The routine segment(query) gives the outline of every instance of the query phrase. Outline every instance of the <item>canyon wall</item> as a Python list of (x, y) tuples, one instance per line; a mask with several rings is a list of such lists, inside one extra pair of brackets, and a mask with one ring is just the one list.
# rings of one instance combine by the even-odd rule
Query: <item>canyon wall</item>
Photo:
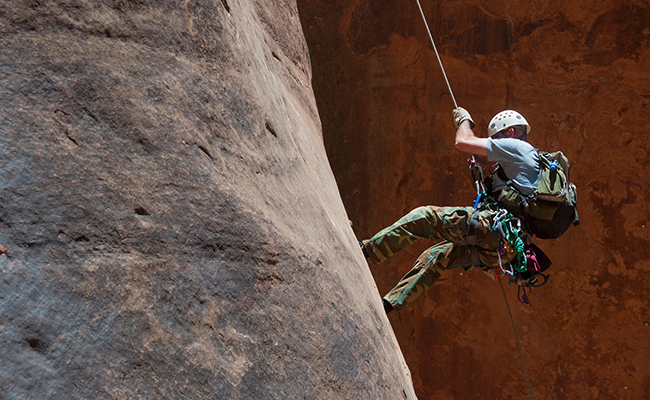
[(311, 85), (311, 65), (295, 2), (274, 0), (104, 1), (43, 1), (11, 0), (0, 3), (0, 335), (0, 399), (415, 399), (413, 386), (372, 277), (358, 247), (326, 157), (319, 118)]
[[(511, 108), (520, 111), (532, 125), (529, 142), (544, 150), (562, 150), (571, 160), (573, 181), (577, 184), (581, 224), (557, 240), (537, 242), (553, 260), (549, 284), (529, 293), (531, 307), (517, 303), (516, 288), (504, 285), (524, 354), (535, 396), (544, 399), (647, 399), (650, 395), (650, 325), (648, 294), (650, 287), (650, 246), (648, 242), (649, 197), (648, 130), (650, 123), (650, 8), (645, 1), (488, 1), (421, 1), (458, 104), (469, 110), (477, 123), (476, 134), (485, 135), (489, 119), (500, 110)], [(312, 60), (314, 88), (322, 121), (327, 152), (356, 235), (361, 239), (369, 237), (418, 205), (470, 205), (475, 196), (464, 154), (454, 149), (453, 104), (415, 1), (396, 2), (385, 0), (347, 0), (335, 3), (310, 0), (297, 1)], [(389, 316), (413, 376), (419, 399), (491, 399), (526, 398), (527, 392), (523, 369), (501, 289), (480, 271), (450, 272), (409, 308)], [(423, 243), (383, 264), (370, 266), (382, 295), (392, 288), (427, 244)]]

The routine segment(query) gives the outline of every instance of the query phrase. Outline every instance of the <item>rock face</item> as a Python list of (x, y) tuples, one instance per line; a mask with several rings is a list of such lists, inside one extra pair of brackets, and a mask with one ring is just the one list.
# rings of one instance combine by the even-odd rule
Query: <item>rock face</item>
[[(536, 398), (549, 399), (644, 399), (650, 397), (649, 334), (650, 248), (647, 223), (649, 215), (648, 130), (650, 123), (650, 9), (647, 2), (606, 0), (597, 2), (511, 1), (470, 2), (422, 0), (422, 4), (458, 103), (470, 111), (478, 125), (476, 132), (483, 135), (493, 114), (510, 107), (523, 113), (532, 124), (530, 143), (544, 150), (562, 150), (572, 162), (572, 179), (578, 186), (581, 224), (556, 241), (538, 241), (554, 262), (551, 281), (543, 288), (530, 292), (531, 306), (517, 304), (515, 288), (505, 286)], [(422, 204), (469, 205), (475, 196), (464, 155), (453, 148), (452, 103), (415, 1), (359, 0), (328, 3), (300, 0), (299, 8), (312, 58), (315, 90), (328, 154), (357, 237), (366, 238)], [(527, 392), (521, 363), (501, 290), (479, 271), (449, 273), (411, 307), (390, 318), (414, 378), (417, 393), (421, 399), (493, 399), (526, 398)], [(390, 261), (371, 267), (382, 295), (392, 288), (427, 244), (423, 243)]]
[(368, 269), (359, 250), (326, 157), (311, 82), (311, 66), (294, 1), (67, 1), (47, 2), (12, 0), (0, 4), (0, 365), (0, 397), (4, 399), (290, 399), (415, 399), (410, 377)]

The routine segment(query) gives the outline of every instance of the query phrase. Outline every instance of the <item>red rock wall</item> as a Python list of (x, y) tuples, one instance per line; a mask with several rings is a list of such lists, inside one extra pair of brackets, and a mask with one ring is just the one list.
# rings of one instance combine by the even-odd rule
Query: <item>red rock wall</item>
[[(508, 107), (522, 112), (532, 125), (530, 143), (544, 150), (563, 150), (572, 162), (572, 179), (578, 187), (581, 224), (557, 240), (538, 242), (554, 261), (549, 285), (530, 293), (531, 307), (517, 304), (515, 287), (505, 287), (537, 399), (644, 399), (650, 397), (650, 325), (648, 294), (650, 287), (650, 247), (648, 243), (648, 145), (650, 118), (650, 7), (645, 0), (574, 2), (548, 1), (421, 1), (436, 40), (457, 102), (471, 112), (482, 135), (492, 115)], [(312, 59), (314, 84), (328, 155), (357, 237), (366, 238), (421, 204), (469, 205), (474, 195), (464, 155), (453, 148), (452, 103), (415, 1), (351, 0), (334, 3), (300, 0), (299, 8)], [(527, 398), (523, 371), (501, 290), (479, 271), (450, 272), (410, 308), (389, 317), (412, 372), (420, 399), (488, 399)], [(425, 244), (417, 244), (413, 250), (381, 265), (369, 265), (381, 292), (386, 293), (408, 269)]]

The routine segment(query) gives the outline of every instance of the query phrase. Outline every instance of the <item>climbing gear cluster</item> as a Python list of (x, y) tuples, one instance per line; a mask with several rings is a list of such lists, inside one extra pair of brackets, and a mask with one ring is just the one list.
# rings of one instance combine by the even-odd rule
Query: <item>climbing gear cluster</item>
[(501, 274), (509, 278), (509, 284), (516, 283), (518, 287), (518, 300), (525, 304), (529, 304), (527, 289), (544, 285), (548, 281), (548, 276), (542, 273), (550, 266), (551, 262), (541, 250), (532, 243), (530, 234), (525, 228), (521, 217), (517, 216), (510, 212), (491, 196), (486, 193), (486, 186), (481, 165), (473, 158), (468, 160), (477, 192), (477, 196), (473, 205), (476, 210), (471, 219), (467, 237), (467, 243), (470, 247), (470, 255), (472, 263), (476, 266), (480, 266), (480, 261), (476, 235), (476, 228), (480, 210), (490, 209), (496, 213), (493, 217), (491, 231), (497, 233), (500, 242), (497, 254), (499, 264), (495, 276), (495, 281), (498, 281)]
[[(502, 272), (511, 279), (516, 279), (516, 273), (524, 273), (527, 269), (527, 261), (524, 247), (525, 245), (523, 237), (524, 233), (522, 229), (520, 220), (513, 216), (504, 209), (499, 209), (493, 220), (493, 225), (491, 229), (494, 232), (498, 232), (500, 241), (500, 247), (498, 252), (499, 258), (499, 266)], [(507, 262), (507, 267), (504, 267), (501, 254), (513, 254), (513, 258)]]
[[(530, 304), (527, 294), (527, 289), (543, 286), (547, 281), (549, 276), (542, 273), (549, 267), (551, 262), (539, 248), (532, 243), (525, 244), (527, 235), (522, 228), (521, 221), (505, 210), (500, 209), (494, 219), (492, 230), (499, 233), (501, 245), (498, 251), (499, 267), (496, 277), (498, 280), (498, 272), (502, 273), (509, 278), (509, 284), (516, 283), (518, 287), (518, 298), (521, 303), (528, 305)], [(501, 254), (513, 253), (513, 257), (504, 264)], [(539, 263), (543, 260), (543, 265)]]

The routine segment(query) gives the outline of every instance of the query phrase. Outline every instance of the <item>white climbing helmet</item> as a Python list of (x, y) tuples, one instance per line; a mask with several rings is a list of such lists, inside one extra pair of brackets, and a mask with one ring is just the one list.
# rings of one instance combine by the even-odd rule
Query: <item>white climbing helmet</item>
[(501, 131), (510, 127), (517, 126), (524, 126), (527, 135), (531, 130), (530, 126), (526, 120), (521, 114), (516, 111), (512, 110), (504, 110), (495, 115), (490, 122), (488, 126), (488, 133), (490, 137)]

